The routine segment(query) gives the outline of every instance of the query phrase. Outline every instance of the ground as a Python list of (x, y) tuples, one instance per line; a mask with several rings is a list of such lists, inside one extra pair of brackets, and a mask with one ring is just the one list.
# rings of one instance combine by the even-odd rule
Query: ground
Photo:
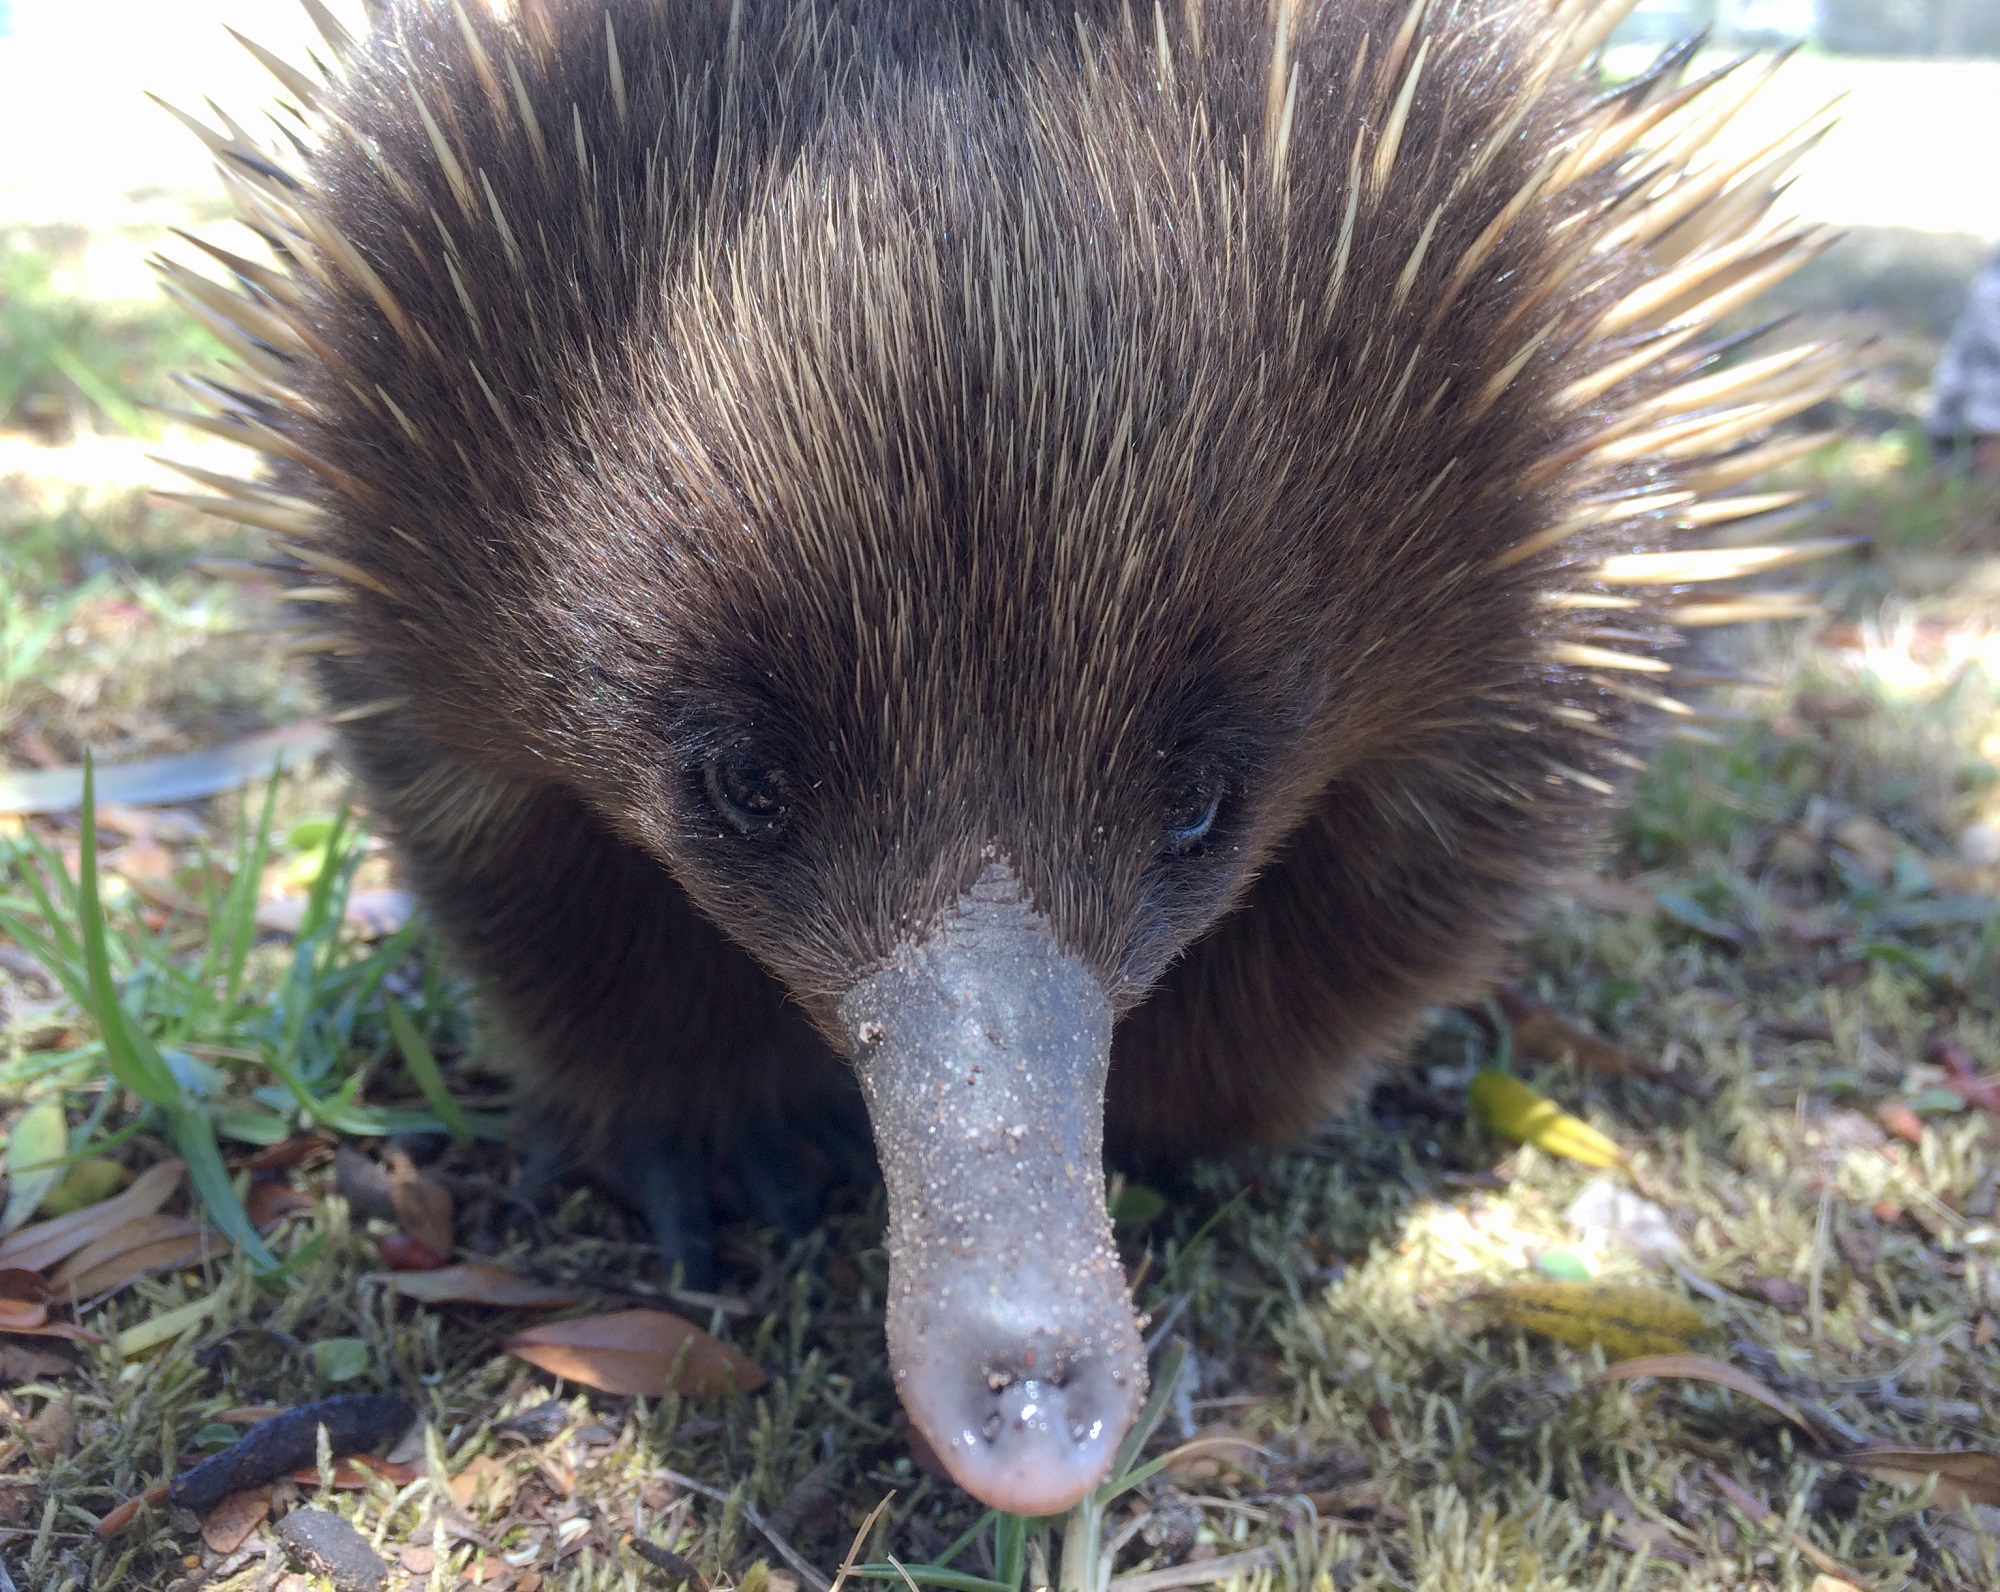
[[(1294, 1151), (1204, 1165), (1177, 1186), (1119, 1190), (1120, 1235), (1163, 1362), (1187, 1346), (1149, 1454), (1209, 1436), (1109, 1509), (1102, 1539), (1131, 1592), (1195, 1583), (1234, 1554), (1241, 1588), (1978, 1588), (2000, 1577), (2000, 1255), (1994, 1145), (2000, 1019), (2000, 487), (1928, 452), (1911, 420), (1958, 296), (2000, 218), (1955, 209), (1921, 137), (1957, 138), (2000, 102), (1983, 68), (1808, 61), (1783, 89), (1801, 101), (1844, 81), (1866, 136), (1800, 199), (1856, 232), (1789, 293), (1788, 307), (1875, 347), (1845, 404), (1851, 435), (1794, 468), (1829, 504), (1823, 528), (1873, 539), (1825, 573), (1821, 620), (1716, 639), (1717, 664), (1774, 686), (1719, 691), (1711, 717), (1658, 757), (1602, 864), (1566, 883), (1490, 1009), (1446, 1013), (1364, 1104)], [(0, 875), (0, 1097), (13, 1128), (13, 1189), (33, 1181), (30, 1107), (80, 1156), (136, 1170), (218, 1139), (235, 1188), (205, 1186), (208, 1210), (248, 1207), (280, 1265), (274, 1274), (191, 1225), (145, 1229), (49, 1305), (107, 1342), (0, 1336), (0, 1566), (23, 1588), (273, 1587), (292, 1573), (261, 1511), (318, 1503), (356, 1522), (402, 1586), (761, 1588), (796, 1577), (773, 1538), (829, 1576), (879, 1503), (860, 1556), (935, 1561), (978, 1515), (904, 1437), (882, 1359), (880, 1195), (843, 1195), (823, 1232), (789, 1253), (744, 1224), (731, 1227), (728, 1293), (677, 1294), (628, 1218), (582, 1188), (515, 1209), (499, 1107), (466, 998), (412, 926), (389, 938), (304, 896), (319, 879), (395, 919), (388, 858), (325, 822), (343, 796), (337, 770), (308, 760), (272, 790), (98, 816), (107, 967), (128, 1018), (62, 986), (49, 924), (90, 924), (90, 898), (33, 886), (86, 860), (75, 814), (10, 821)], [(255, 549), (217, 524), (154, 499), (156, 451), (229, 469), (213, 445), (136, 410), (212, 351), (130, 279), (170, 219), (214, 226), (168, 128), (148, 128), (139, 197), (124, 197), (86, 151), (14, 184), (0, 258), (0, 765), (16, 772), (206, 748), (311, 714), (310, 692), (269, 635), (269, 591), (229, 571)], [(667, 1305), (750, 1356), (770, 1379), (750, 1393), (631, 1398), (560, 1381), (502, 1346), (511, 1333), (579, 1308), (411, 1302), (387, 1278), (419, 1234), (562, 1288), (590, 1312)], [(103, 1518), (270, 1407), (373, 1388), (402, 1392), (421, 1419), (381, 1466), (281, 1481), (236, 1523), (158, 1503), (100, 1535)], [(1556, 1135), (1522, 1146), (1473, 1120), (1480, 1071), (1504, 1065), (1608, 1139)], [(1683, 1375), (1591, 1382), (1604, 1365), (1655, 1348), (1738, 1389)], [(1534, 1288), (1565, 1281), (1643, 1287), (1633, 1296), (1534, 1314)], [(0, 1242), (0, 1321), (25, 1321), (40, 1285)], [(158, 44), (139, 19), (105, 47), (130, 77)], [(0, 57), (0, 76), (60, 97), (24, 51)], [(954, 1563), (981, 1578), (997, 1573), (990, 1533)], [(1040, 1582), (1049, 1550), (1032, 1531), (1026, 1572)], [(455, 1099), (471, 1140), (437, 1132)]]

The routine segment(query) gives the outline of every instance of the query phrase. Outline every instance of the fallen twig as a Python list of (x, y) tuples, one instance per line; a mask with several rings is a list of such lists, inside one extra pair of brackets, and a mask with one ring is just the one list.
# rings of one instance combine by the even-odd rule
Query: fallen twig
[[(756, 1508), (747, 1502), (738, 1501), (741, 1517), (761, 1534), (813, 1592), (831, 1592), (832, 1584), (777, 1532)], [(654, 1473), (667, 1481), (715, 1501), (727, 1503), (731, 1501), (731, 1493), (666, 1468), (660, 1468)]]
[(1277, 1557), (1276, 1548), (1264, 1547), (1235, 1554), (1114, 1578), (1109, 1584), (1111, 1592), (1164, 1592), (1168, 1589), (1212, 1584), (1274, 1564)]

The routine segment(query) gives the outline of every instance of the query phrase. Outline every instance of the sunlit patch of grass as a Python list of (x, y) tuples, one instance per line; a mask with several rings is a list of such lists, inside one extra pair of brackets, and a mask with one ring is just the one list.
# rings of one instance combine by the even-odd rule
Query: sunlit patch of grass
[(252, 548), (245, 538), (213, 522), (156, 507), (138, 492), (47, 508), (0, 485), (0, 748), (11, 748), (15, 762), (76, 761), (87, 746), (120, 758), (174, 750), (304, 715), (310, 709), (301, 678), (257, 628), (271, 624), (272, 595), (206, 574), (202, 562), (241, 560)]
[(1940, 448), (1911, 422), (1879, 436), (1850, 435), (1818, 451), (1794, 469), (1794, 480), (1823, 494), (1831, 510), (1823, 524), (1825, 532), (1864, 535), (1884, 552), (2000, 553), (2000, 480), (1974, 470), (1968, 457)]
[(0, 229), (0, 425), (30, 429), (57, 440), (84, 426), (109, 427), (146, 435), (157, 429), (140, 405), (165, 401), (172, 391), (168, 373), (206, 365), (221, 351), (213, 337), (165, 303), (110, 307), (64, 290), (64, 269), (80, 257), (86, 238), (56, 229)]

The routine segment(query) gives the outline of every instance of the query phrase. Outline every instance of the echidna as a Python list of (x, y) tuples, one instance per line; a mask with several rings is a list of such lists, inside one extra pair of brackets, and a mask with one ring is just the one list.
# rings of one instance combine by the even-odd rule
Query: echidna
[(353, 769), (452, 950), (480, 979), (537, 1102), (530, 1134), (596, 1145), (697, 1278), (709, 1268), (705, 1168), (719, 1155), (753, 1169), (759, 1210), (799, 1212), (785, 1138), (833, 1123), (858, 1076), (889, 1191), (889, 1356), (911, 1418), (968, 1490), (1001, 1509), (1060, 1512), (1101, 1478), (1144, 1388), (1144, 1355), (1104, 1208), (1103, 1140), (1158, 1159), (1295, 1134), (1322, 1118), (1434, 1003), (1477, 992), (1552, 873), (1587, 848), (1673, 699), (1677, 629), (1799, 610), (1797, 598), (1706, 589), (1825, 549), (1780, 542), (1794, 498), (1735, 490), (1817, 440), (1756, 441), (1839, 386), (1842, 355), (1826, 345), (1747, 353), (1703, 334), (1821, 246), (1771, 208), (1812, 127), (1738, 162), (1706, 153), (1758, 76), (1740, 64), (1685, 82), (1699, 39), (1601, 95), (1585, 69), (1632, 0), (398, 0), (357, 41), (308, 0), (333, 58), (306, 72), (261, 52), (288, 92), (282, 159), (234, 123), (200, 132), (273, 265), (212, 249), (233, 285), (168, 264), (168, 283), (237, 355), (197, 424), (263, 451), (270, 473), (192, 502), (270, 532)]

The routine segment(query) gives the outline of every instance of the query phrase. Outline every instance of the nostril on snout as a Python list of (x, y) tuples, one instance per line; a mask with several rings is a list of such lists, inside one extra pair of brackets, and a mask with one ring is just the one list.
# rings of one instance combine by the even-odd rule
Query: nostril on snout
[(905, 1396), (920, 1424), (945, 1439), (933, 1445), (960, 1483), (986, 1502), (1014, 1513), (1044, 1515), (1066, 1512), (1102, 1480), (1128, 1424), (1135, 1397), (1134, 1378), (1142, 1373), (1122, 1355), (1104, 1353), (1089, 1337), (1036, 1333), (1027, 1344), (962, 1360), (955, 1374), (943, 1364), (905, 1388)]

